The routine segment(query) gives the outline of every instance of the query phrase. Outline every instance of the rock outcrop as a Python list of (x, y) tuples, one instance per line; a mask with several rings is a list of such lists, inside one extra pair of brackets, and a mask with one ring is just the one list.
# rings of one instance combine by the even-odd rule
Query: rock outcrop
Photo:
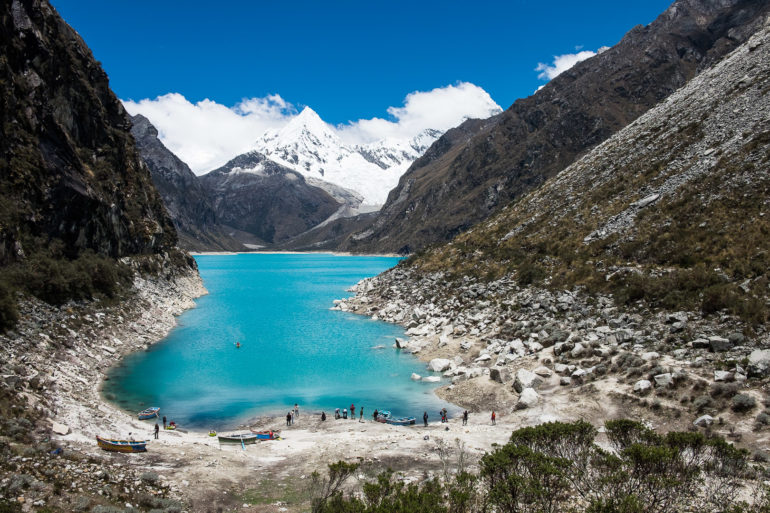
[(152, 182), (149, 171), (137, 153), (130, 132), (130, 120), (122, 105), (109, 88), (107, 76), (79, 35), (63, 21), (46, 0), (8, 0), (0, 9), (0, 110), (0, 265), (23, 259), (54, 240), (62, 240), (64, 253), (71, 258), (86, 250), (112, 257), (167, 251), (176, 244), (177, 236), (171, 221)]
[(248, 236), (255, 238), (257, 244), (270, 244), (286, 240), (317, 226), (338, 211), (342, 205), (321, 188), (310, 185), (302, 175), (270, 160), (258, 152), (251, 152), (235, 158), (223, 166), (200, 177), (202, 183), (213, 203), (216, 215), (221, 223), (234, 231), (235, 237), (248, 244)]
[(139, 114), (132, 117), (132, 125), (131, 132), (135, 139), (137, 148), (151, 172), (152, 179), (177, 230), (180, 247), (190, 251), (241, 251), (246, 249), (242, 244), (231, 237), (223, 227), (219, 225), (212, 204), (199, 180), (186, 164), (170, 151), (159, 139), (157, 130), (146, 117)]

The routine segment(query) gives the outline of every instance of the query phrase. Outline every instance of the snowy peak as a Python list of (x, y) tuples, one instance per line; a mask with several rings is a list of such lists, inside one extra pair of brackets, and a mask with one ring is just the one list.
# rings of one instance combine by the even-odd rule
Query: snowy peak
[(408, 165), (422, 155), (441, 135), (441, 130), (427, 129), (410, 139), (389, 138), (363, 145), (357, 145), (354, 149), (368, 161), (378, 166), (382, 169), (387, 169), (396, 166)]
[(363, 145), (349, 145), (344, 143), (334, 128), (322, 120), (318, 114), (306, 106), (300, 113), (281, 129), (267, 131), (256, 141), (254, 149), (263, 154), (269, 159), (288, 167), (310, 179), (320, 179), (361, 194), (364, 206), (377, 207), (384, 203), (390, 190), (395, 187), (400, 177), (413, 161), (423, 154), (427, 149), (442, 133), (436, 130), (426, 130), (411, 139), (386, 139)]
[(308, 107), (306, 107), (284, 127), (276, 133), (277, 138), (281, 140), (284, 144), (293, 143), (303, 144), (307, 146), (317, 146), (324, 143), (328, 143), (338, 145), (342, 145), (341, 141), (332, 128), (321, 119), (315, 111)]

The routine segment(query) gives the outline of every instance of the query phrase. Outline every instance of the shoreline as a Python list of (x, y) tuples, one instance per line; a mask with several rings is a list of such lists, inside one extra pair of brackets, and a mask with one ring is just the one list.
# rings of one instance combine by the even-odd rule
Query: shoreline
[(189, 254), (193, 256), (206, 256), (229, 255), (244, 255), (255, 254), (278, 255), (327, 255), (345, 257), (349, 256), (372, 257), (389, 257), (408, 258), (410, 255), (402, 255), (395, 253), (357, 253), (334, 251), (265, 251), (256, 250), (252, 251), (242, 251), (238, 252), (224, 251), (190, 251)]

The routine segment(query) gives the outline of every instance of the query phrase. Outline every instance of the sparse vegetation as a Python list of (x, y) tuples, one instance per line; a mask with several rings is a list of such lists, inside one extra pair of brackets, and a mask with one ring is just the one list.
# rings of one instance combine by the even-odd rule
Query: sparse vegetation
[(510, 441), (482, 458), (478, 475), (459, 471), (442, 479), (428, 479), (419, 484), (401, 482), (393, 472), (387, 471), (377, 477), (376, 481), (364, 483), (361, 491), (342, 492), (349, 464), (342, 462), (330, 466), (330, 475), (323, 483), (333, 484), (334, 493), (327, 484), (316, 497), (313, 512), (459, 512), (494, 511), (512, 513), (569, 511), (591, 513), (671, 513), (684, 510), (696, 512), (717, 511), (767, 511), (768, 504), (762, 494), (755, 496), (753, 504), (739, 502), (737, 491), (758, 481), (750, 466), (748, 452), (736, 448), (720, 438), (709, 438), (701, 433), (676, 432), (660, 435), (638, 422), (629, 420), (607, 421), (605, 427), (612, 451), (601, 449), (593, 442), (598, 431), (590, 424), (580, 421), (572, 423), (547, 423), (513, 432)]

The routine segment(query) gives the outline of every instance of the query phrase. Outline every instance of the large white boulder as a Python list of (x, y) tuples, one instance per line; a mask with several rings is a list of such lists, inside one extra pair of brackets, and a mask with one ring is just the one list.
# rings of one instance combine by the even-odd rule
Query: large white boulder
[(636, 382), (633, 388), (633, 392), (640, 394), (644, 394), (650, 391), (652, 387), (651, 381), (644, 379), (646, 380), (640, 380)]
[(410, 379), (415, 381), (419, 381), (421, 378), (421, 376), (415, 373), (412, 373)]
[(427, 366), (428, 370), (435, 372), (442, 372), (448, 369), (451, 365), (450, 359), (436, 358), (430, 361)]
[(421, 381), (426, 382), (440, 382), (441, 378), (438, 376), (424, 376), (426, 377), (422, 377)]
[(519, 400), (516, 405), (516, 409), (522, 409), (531, 408), (537, 405), (539, 397), (536, 391), (532, 388), (524, 388), (521, 392)]
[(520, 393), (527, 388), (535, 389), (541, 385), (543, 381), (541, 377), (525, 369), (519, 369), (516, 373), (516, 377), (513, 386), (516, 391)]
[(770, 349), (766, 349), (762, 350), (758, 349), (751, 352), (749, 358), (748, 371), (750, 376), (755, 376), (762, 377), (770, 374)]

